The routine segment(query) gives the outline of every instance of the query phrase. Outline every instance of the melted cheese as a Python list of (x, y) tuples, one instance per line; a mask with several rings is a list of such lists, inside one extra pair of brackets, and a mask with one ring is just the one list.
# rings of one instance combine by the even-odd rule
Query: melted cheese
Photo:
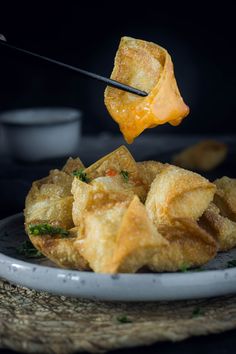
[(146, 129), (155, 127), (168, 122), (173, 125), (177, 125), (181, 123), (182, 119), (188, 115), (189, 109), (182, 99), (175, 79), (172, 60), (170, 56), (165, 49), (153, 43), (126, 37), (122, 37), (116, 56), (114, 68), (112, 73), (111, 78), (144, 91), (148, 92), (148, 96), (143, 98), (111, 87), (107, 87), (105, 93), (105, 104), (113, 119), (118, 123), (126, 141), (130, 143)]

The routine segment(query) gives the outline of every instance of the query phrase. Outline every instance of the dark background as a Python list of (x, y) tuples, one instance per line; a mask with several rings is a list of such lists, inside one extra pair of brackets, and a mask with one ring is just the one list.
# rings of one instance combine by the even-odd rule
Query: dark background
[[(34, 1), (26, 5), (24, 1), (0, 3), (0, 33), (4, 34), (10, 43), (97, 73), (109, 76), (113, 66), (113, 60), (121, 36), (126, 35), (155, 42), (167, 48), (173, 58), (177, 80), (182, 94), (191, 111), (190, 115), (178, 129), (167, 125), (157, 128), (154, 132), (181, 133), (234, 133), (236, 124), (235, 73), (236, 56), (235, 51), (235, 14), (232, 1), (215, 2), (203, 1), (157, 1), (139, 0), (122, 2), (82, 1), (45, 2)], [(0, 46), (0, 111), (15, 108), (33, 106), (69, 106), (81, 108), (84, 112), (83, 132), (89, 134), (105, 131), (118, 133), (117, 125), (108, 117), (103, 101), (104, 84), (83, 78), (74, 73), (40, 61), (40, 60), (23, 56)]]
[[(175, 66), (175, 72), (180, 90), (191, 111), (189, 116), (178, 128), (165, 125), (152, 130), (158, 137), (158, 133), (187, 134), (234, 134), (236, 126), (236, 104), (235, 93), (236, 75), (235, 66), (236, 62), (235, 43), (235, 13), (232, 1), (157, 1), (141, 0), (121, 2), (123, 1), (78, 1), (33, 1), (29, 2), (19, 1), (0, 1), (0, 33), (4, 34), (10, 43), (97, 73), (109, 76), (112, 70), (114, 57), (121, 36), (127, 35), (155, 42), (165, 47), (171, 53)], [(117, 125), (109, 118), (103, 103), (104, 85), (79, 76), (71, 72), (41, 61), (17, 54), (0, 46), (0, 111), (16, 108), (38, 106), (70, 106), (78, 108), (84, 111), (83, 132), (87, 134), (94, 134), (104, 132), (119, 133)], [(0, 190), (1, 199), (0, 218), (21, 211), (24, 204), (24, 198), (31, 183), (31, 178), (42, 177), (49, 168), (45, 165), (37, 168), (33, 166), (10, 165), (1, 161), (0, 166), (1, 177)], [(234, 354), (236, 346), (235, 331), (222, 334), (194, 338), (178, 343), (158, 343), (150, 347), (130, 349), (113, 352), (120, 353), (199, 353)], [(0, 349), (0, 353), (12, 353), (14, 352)]]

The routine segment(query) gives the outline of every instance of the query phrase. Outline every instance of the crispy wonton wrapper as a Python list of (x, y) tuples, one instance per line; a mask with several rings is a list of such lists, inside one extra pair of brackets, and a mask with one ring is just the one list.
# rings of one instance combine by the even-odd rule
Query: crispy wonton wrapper
[(217, 250), (217, 244), (212, 236), (199, 226), (195, 221), (185, 218), (174, 219), (172, 225), (159, 225), (158, 228), (159, 233), (169, 242), (169, 246), (162, 251), (161, 249), (156, 253), (148, 265), (150, 269), (157, 272), (168, 271), (175, 271), (179, 270), (183, 267), (188, 268), (200, 266), (206, 263), (210, 260), (215, 257)]
[(89, 178), (92, 179), (103, 176), (107, 176), (111, 170), (118, 173), (122, 170), (129, 171), (129, 177), (134, 178), (134, 179), (138, 178), (138, 169), (135, 161), (133, 157), (129, 151), (125, 146), (120, 146), (120, 147), (100, 159), (85, 169), (85, 171)]
[(133, 273), (147, 264), (156, 251), (166, 247), (168, 243), (158, 232), (148, 217), (144, 205), (140, 202), (138, 197), (134, 196), (131, 202), (122, 202), (111, 205), (107, 204), (101, 209), (96, 209), (85, 212), (82, 223), (81, 235), (85, 237), (82, 245), (78, 243), (78, 250), (84, 257), (89, 262), (89, 266), (96, 272), (101, 273), (115, 273), (119, 272), (126, 273)]
[(225, 216), (234, 221), (236, 221), (236, 179), (230, 178), (225, 176), (217, 180), (213, 183), (217, 186), (217, 190), (214, 198), (214, 202), (218, 207), (219, 208), (222, 215)]
[(82, 220), (85, 212), (86, 212), (98, 209), (99, 210), (105, 207), (110, 207), (114, 204), (123, 202), (131, 200), (134, 195), (134, 192), (132, 188), (128, 183), (124, 182), (122, 176), (118, 175), (113, 177), (99, 177), (93, 180), (88, 184), (81, 181), (77, 178), (74, 178), (72, 185), (72, 193), (74, 197), (72, 212), (73, 221), (76, 226), (80, 226)]
[(126, 181), (123, 178), (123, 182), (126, 182), (128, 186), (133, 189), (135, 193), (139, 196), (142, 201), (144, 201), (147, 193), (145, 184), (142, 179), (136, 162), (131, 154), (125, 146), (121, 146), (115, 150), (107, 155), (103, 157), (87, 168), (84, 171), (91, 181), (97, 177), (101, 177), (105, 176), (114, 177), (121, 174), (123, 172), (129, 174)]
[(62, 171), (66, 172), (66, 173), (71, 175), (74, 171), (86, 168), (82, 162), (79, 157), (78, 157), (74, 159), (70, 157), (67, 161), (65, 165), (63, 166)]
[(217, 239), (221, 251), (225, 251), (230, 249), (236, 246), (236, 179), (232, 179), (228, 177), (222, 177), (214, 182), (217, 188), (214, 198), (214, 203), (211, 203), (207, 209), (204, 213), (200, 220), (200, 224)]
[(208, 180), (198, 174), (175, 166), (169, 165), (162, 172), (157, 175), (152, 184), (145, 203), (149, 216), (156, 225), (163, 224), (171, 224), (173, 218), (189, 218), (193, 220), (197, 220), (207, 208), (209, 204), (213, 199), (216, 188), (214, 184), (209, 182)]
[(225, 158), (227, 154), (227, 146), (223, 143), (212, 140), (205, 140), (194, 145), (184, 150), (178, 154), (173, 158), (173, 164), (186, 169), (204, 171), (209, 171), (213, 169), (221, 163)]
[[(27, 196), (24, 213), (25, 217), (25, 228), (31, 241), (36, 248), (51, 260), (60, 266), (63, 267), (75, 269), (89, 269), (88, 264), (79, 253), (74, 253), (74, 246), (75, 238), (73, 234), (65, 239), (56, 235), (52, 237), (51, 235), (33, 236), (29, 233), (28, 228), (30, 224), (42, 224), (46, 223), (56, 227), (61, 227), (68, 230), (74, 227), (74, 224), (72, 218), (72, 208), (73, 198), (71, 191), (72, 182), (74, 177), (70, 174), (76, 169), (79, 169), (84, 167), (82, 163), (79, 159), (69, 159), (63, 169), (63, 171), (55, 170), (50, 171), (49, 176), (40, 180), (33, 182), (32, 187)], [(76, 236), (78, 239), (78, 235), (76, 232)]]
[(168, 52), (163, 48), (153, 43), (135, 39), (128, 37), (122, 37), (116, 56), (114, 67), (111, 77), (113, 79), (147, 92), (148, 96), (142, 97), (116, 89), (108, 86), (105, 91), (105, 104), (113, 119), (118, 123), (126, 141), (130, 143), (146, 129), (154, 127), (168, 122), (173, 125), (177, 125), (189, 114), (189, 109), (184, 102), (181, 96), (175, 79), (172, 60)]
[(205, 229), (216, 239), (219, 244), (219, 251), (226, 251), (236, 246), (236, 222), (232, 221), (228, 217), (222, 216), (220, 210), (214, 203), (210, 203), (209, 207), (207, 209), (202, 216), (199, 221), (200, 226), (201, 226)]

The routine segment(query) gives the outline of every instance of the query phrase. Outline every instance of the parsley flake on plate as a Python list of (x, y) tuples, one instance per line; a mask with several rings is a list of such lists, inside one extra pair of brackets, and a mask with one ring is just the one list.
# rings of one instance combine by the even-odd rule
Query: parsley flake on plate
[(192, 315), (192, 317), (196, 317), (203, 316), (204, 315), (204, 311), (199, 307), (197, 307), (193, 310)]
[(118, 322), (123, 324), (128, 323), (132, 323), (132, 320), (130, 319), (125, 315), (119, 315), (121, 316), (117, 316), (117, 318), (116, 318)]
[(37, 250), (29, 240), (27, 240), (23, 242), (16, 248), (18, 254), (22, 255), (28, 258), (40, 258), (45, 256), (38, 250)]

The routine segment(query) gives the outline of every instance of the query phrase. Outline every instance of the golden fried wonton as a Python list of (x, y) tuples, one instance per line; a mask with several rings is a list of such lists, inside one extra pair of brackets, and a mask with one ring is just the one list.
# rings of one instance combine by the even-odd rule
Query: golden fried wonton
[(154, 226), (147, 214), (145, 207), (136, 196), (135, 196), (123, 217), (118, 233), (116, 241), (117, 243), (117, 247), (112, 260), (111, 267), (111, 272), (128, 272), (133, 273), (142, 267), (147, 266), (150, 260), (157, 251), (165, 253), (166, 248), (168, 244)]
[(115, 150), (97, 161), (93, 164), (84, 170), (89, 179), (92, 180), (98, 177), (104, 177), (104, 176), (113, 178), (119, 175), (123, 177), (123, 182), (127, 183), (127, 186), (133, 189), (134, 192), (139, 196), (142, 201), (146, 198), (146, 188), (140, 176), (138, 167), (136, 162), (131, 154), (125, 146), (121, 146)]
[(221, 251), (225, 251), (230, 249), (236, 246), (236, 179), (232, 179), (228, 177), (222, 177), (214, 182), (217, 188), (214, 198), (214, 203), (211, 203), (207, 209), (204, 213), (200, 220), (200, 224), (207, 230), (216, 238), (219, 243), (219, 247)]
[(116, 89), (108, 86), (105, 91), (105, 104), (113, 119), (118, 123), (126, 141), (130, 143), (146, 129), (168, 122), (173, 125), (178, 125), (189, 112), (189, 108), (185, 104), (181, 96), (175, 79), (172, 60), (168, 52), (163, 48), (153, 43), (128, 37), (122, 37), (116, 56), (114, 67), (111, 77), (113, 79), (147, 92), (148, 96), (142, 97)]
[(204, 264), (216, 256), (217, 249), (217, 245), (213, 237), (200, 227), (198, 225), (195, 221), (185, 218), (173, 219), (172, 225), (159, 225), (158, 228), (159, 233), (169, 242), (169, 246), (163, 250), (161, 249), (157, 252), (151, 260), (148, 265), (150, 269), (157, 272), (168, 271), (176, 271), (184, 267), (188, 268), (200, 266)]
[(225, 176), (216, 180), (214, 183), (217, 187), (216, 193), (214, 198), (214, 202), (218, 207), (219, 208), (222, 215), (225, 216), (234, 221), (236, 221), (236, 179), (230, 178)]
[(53, 236), (49, 235), (36, 236), (29, 233), (29, 225), (48, 224), (54, 227), (60, 227), (66, 230), (73, 228), (74, 224), (72, 218), (72, 208), (73, 198), (71, 191), (72, 182), (74, 177), (70, 175), (72, 169), (80, 168), (82, 164), (80, 160), (76, 159), (75, 160), (69, 159), (64, 167), (64, 171), (56, 170), (51, 170), (49, 176), (40, 180), (33, 182), (31, 189), (26, 198), (25, 208), (24, 212), (25, 218), (25, 228), (34, 246), (42, 252), (46, 256), (60, 266), (77, 269), (88, 269), (87, 263), (79, 253), (74, 253), (74, 245), (75, 238), (69, 235), (66, 239), (56, 235)]
[(199, 224), (207, 230), (216, 239), (219, 244), (219, 250), (224, 251), (228, 250), (236, 246), (236, 222), (234, 222), (228, 218), (224, 216), (222, 216), (219, 209), (214, 203), (211, 203), (200, 219)]
[(49, 176), (40, 180), (33, 182), (31, 189), (27, 196), (24, 211), (26, 224), (32, 223), (36, 220), (46, 220), (58, 223), (62, 227), (68, 229), (73, 227), (72, 214), (72, 208), (73, 198), (71, 192), (73, 177), (62, 171), (56, 170), (51, 170)]
[(151, 218), (156, 225), (163, 224), (171, 224), (173, 218), (189, 218), (196, 221), (203, 213), (213, 199), (216, 188), (214, 184), (211, 183), (206, 179), (198, 174), (175, 166), (169, 165), (158, 174), (152, 183), (145, 203), (149, 217)]
[(123, 170), (129, 172), (129, 177), (136, 179), (138, 178), (138, 169), (135, 161), (133, 157), (129, 151), (125, 146), (120, 146), (120, 147), (100, 159), (85, 169), (85, 171), (90, 179), (93, 179), (97, 177), (106, 176), (112, 176), (118, 174)]
[(146, 211), (144, 205), (140, 202), (138, 197), (134, 196), (131, 202), (122, 202), (111, 205), (106, 204), (102, 209), (95, 209), (85, 213), (82, 222), (81, 235), (85, 237), (82, 246), (78, 245), (79, 251), (89, 263), (89, 266), (96, 272), (101, 273), (134, 272), (146, 265), (154, 254), (156, 249), (160, 250), (168, 244), (166, 240), (159, 234), (149, 219)]
[(112, 177), (99, 177), (94, 179), (88, 184), (83, 182), (76, 178), (75, 177), (72, 186), (72, 192), (74, 199), (72, 213), (74, 224), (77, 226), (79, 226), (84, 215), (84, 213), (93, 210), (105, 208), (110, 207), (117, 203), (128, 201), (132, 199), (134, 195), (134, 192), (131, 186), (127, 183), (123, 181), (123, 177), (119, 175)]

